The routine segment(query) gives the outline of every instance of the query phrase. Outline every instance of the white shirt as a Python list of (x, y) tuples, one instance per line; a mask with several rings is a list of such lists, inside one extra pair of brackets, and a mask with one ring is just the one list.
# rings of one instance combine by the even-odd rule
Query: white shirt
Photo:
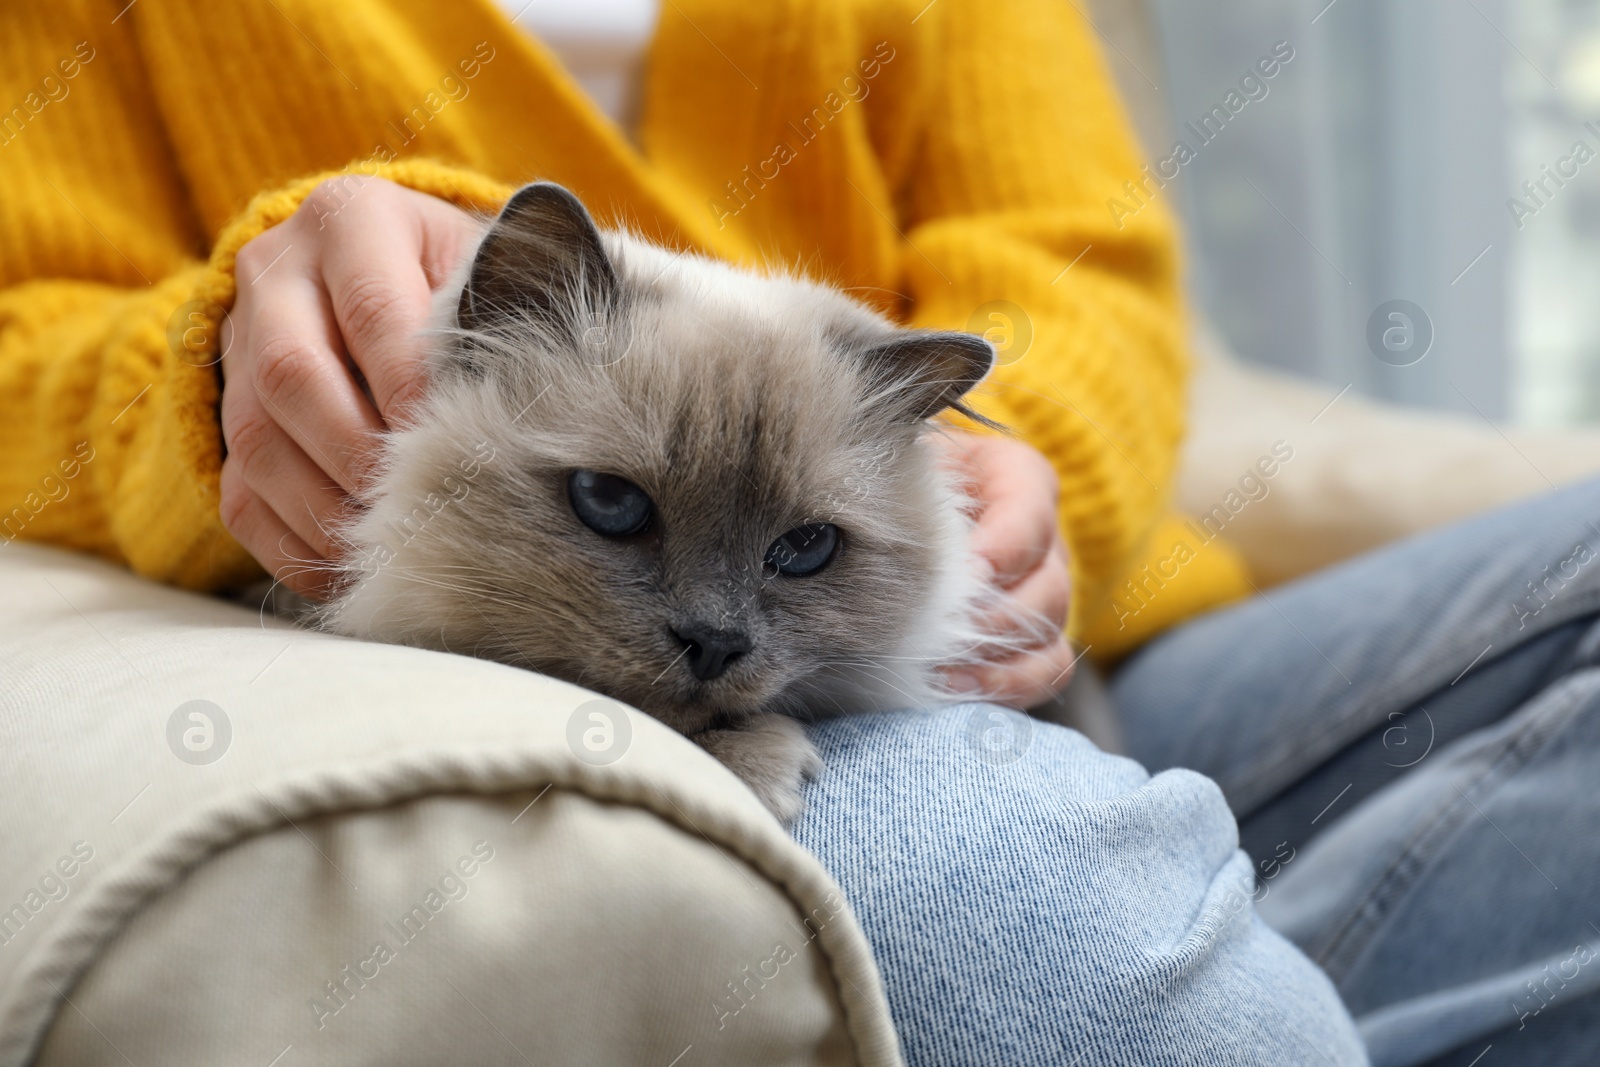
[(602, 112), (631, 134), (638, 113), (646, 55), (655, 30), (659, 12), (659, 0), (496, 0), (517, 25), (547, 46)]

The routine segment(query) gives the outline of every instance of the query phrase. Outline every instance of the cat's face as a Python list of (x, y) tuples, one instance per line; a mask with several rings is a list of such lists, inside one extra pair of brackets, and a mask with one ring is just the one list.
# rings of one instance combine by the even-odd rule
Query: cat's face
[(571, 196), (552, 186), (530, 186), (512, 201), (478, 254), (440, 353), (430, 397), (414, 426), (388, 439), (385, 468), (366, 514), (350, 530), (349, 581), (323, 618), (344, 633), (473, 654), (554, 674), (640, 707), (686, 733), (762, 710), (801, 713), (854, 703), (911, 704), (928, 699), (934, 662), (951, 654), (973, 591), (959, 496), (926, 447), (926, 417), (956, 402), (987, 370), (993, 353), (976, 337), (900, 331), (835, 291), (798, 280), (756, 277), (703, 259), (673, 255), (621, 235), (600, 235)]

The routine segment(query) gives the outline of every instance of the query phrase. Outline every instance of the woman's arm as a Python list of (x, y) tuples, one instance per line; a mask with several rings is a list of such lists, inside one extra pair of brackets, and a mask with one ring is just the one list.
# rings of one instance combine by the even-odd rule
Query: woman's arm
[[(0, 541), (43, 540), (97, 553), (153, 578), (193, 588), (221, 588), (259, 575), (258, 558), (277, 571), (301, 551), (266, 515), (249, 473), (272, 456), (286, 425), (298, 424), (318, 434), (360, 434), (350, 420), (317, 423), (314, 404), (334, 395), (348, 402), (356, 388), (340, 362), (344, 393), (322, 388), (292, 397), (295, 367), (262, 366), (263, 326), (234, 344), (241, 387), (219, 415), (223, 315), (240, 294), (298, 271), (295, 282), (326, 297), (325, 282), (291, 250), (278, 263), (247, 253), (244, 273), (235, 274), (240, 251), (255, 238), (293, 216), (313, 190), (353, 196), (371, 179), (362, 174), (312, 176), (257, 197), (218, 237), (207, 263), (187, 263), (148, 287), (74, 281), (26, 281), (0, 291)], [(487, 209), (505, 197), (505, 187), (467, 171), (414, 160), (370, 169), (429, 197), (415, 196), (384, 181), (382, 197), (368, 189), (366, 200), (405, 198), (448, 220), (467, 218), (457, 207)], [(290, 498), (314, 498), (324, 484), (342, 487), (336, 462), (322, 458), (300, 478), (286, 477), (277, 456), (273, 505), (291, 511)], [(391, 258), (368, 256), (358, 272), (341, 274), (342, 296), (392, 283), (406, 271)], [(358, 359), (386, 403), (405, 392), (404, 353), (396, 353), (392, 373), (376, 358)], [(330, 355), (304, 339), (327, 336), (335, 318), (297, 324), (285, 356)], [(222, 425), (245, 429), (250, 449), (225, 461)], [(63, 247), (95, 230), (87, 217), (64, 225)], [(352, 208), (338, 230), (358, 228), (364, 211)], [(342, 414), (371, 422), (377, 415), (346, 405)], [(420, 277), (426, 256), (410, 264)], [(301, 245), (310, 248), (314, 219)], [(337, 438), (322, 436), (324, 454)]]
[[(183, 268), (145, 289), (65, 280), (28, 282), (0, 291), (0, 541), (46, 541), (96, 553), (159, 579), (193, 587), (225, 584), (257, 573), (253, 562), (226, 534), (217, 516), (216, 475), (221, 458), (214, 429), (217, 388), (210, 355), (181, 348), (184, 331), (207, 328), (188, 324), (189, 305), (204, 267)], [(176, 321), (177, 346), (168, 345), (168, 321)]]
[[(273, 285), (297, 265), (298, 248), (276, 263), (246, 261), (236, 280), (236, 257), (253, 239), (294, 216), (305, 197), (352, 159), (360, 175), (385, 177), (416, 190), (441, 211), (494, 208), (510, 191), (481, 172), (375, 152), (372, 130), (383, 125), (362, 107), (398, 115), (445, 71), (473, 80), (493, 50), (474, 52), (487, 20), (467, 20), (451, 35), (422, 20), (411, 36), (394, 30), (378, 36), (386, 79), (357, 90), (273, 5), (243, 5), (196, 14), (178, 5), (138, 6), (82, 0), (44, 10), (25, 5), (0, 6), (0, 544), (16, 539), (48, 541), (99, 554), (153, 578), (193, 588), (218, 588), (260, 575), (250, 553), (276, 564), (277, 537), (251, 529), (242, 548), (222, 515), (228, 504), (235, 520), (252, 510), (246, 493), (223, 493), (224, 473), (249, 465), (224, 460), (223, 423), (261, 427), (266, 417), (223, 396), (221, 318), (240, 292)], [(434, 148), (447, 146), (446, 126), (459, 120), (493, 122), (494, 113), (477, 102), (429, 126)], [(205, 64), (214, 58), (228, 70), (275, 68), (270, 78), (221, 83)], [(348, 230), (369, 197), (334, 211), (328, 230)], [(230, 354), (229, 371), (259, 385), (259, 367), (236, 367), (247, 343)], [(353, 194), (361, 179), (340, 176), (328, 196)], [(306, 479), (284, 478), (288, 494), (315, 495)], [(376, 387), (402, 388), (380, 372)], [(344, 23), (317, 25), (321, 38)], [(417, 38), (436, 47), (407, 51)]]
[(888, 163), (891, 186), (899, 191), (901, 226), (911, 247), (902, 260), (918, 324), (983, 329), (1002, 322), (979, 311), (992, 301), (1008, 301), (1016, 339), (976, 407), (1015, 430), (1050, 459), (1060, 479), (1059, 520), (1068, 540), (1073, 569), (1072, 631), (1078, 636), (1105, 607), (1112, 585), (1143, 551), (1166, 507), (1183, 428), (1184, 338), (1174, 227), (1158, 190), (1132, 216), (1110, 211), (1111, 199), (1129, 199), (1123, 182), (1140, 177), (1139, 157), (1089, 26), (1074, 5), (1052, 0), (939, 0), (915, 24), (922, 38), (905, 59), (920, 94), (919, 138), (912, 149)]

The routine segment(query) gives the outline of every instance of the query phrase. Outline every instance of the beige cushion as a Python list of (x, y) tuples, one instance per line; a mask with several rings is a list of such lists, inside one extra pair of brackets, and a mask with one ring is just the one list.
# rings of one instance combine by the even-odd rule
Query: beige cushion
[[(1258, 584), (1271, 585), (1411, 534), (1600, 473), (1600, 431), (1589, 429), (1540, 432), (1497, 428), (1484, 419), (1381, 404), (1339, 389), (1243, 365), (1206, 329), (1196, 338), (1189, 428), (1177, 490), (1178, 505), (1188, 514), (1213, 517), (1213, 527), (1242, 551)], [(1256, 465), (1280, 442), (1293, 453), (1268, 479), (1260, 477)]]
[[(198, 1064), (219, 1065), (562, 1063), (892, 1064), (900, 1059), (870, 950), (833, 882), (735, 778), (695, 746), (643, 715), (600, 704), (632, 733), (619, 759), (599, 763), (581, 738), (592, 693), (541, 676), (476, 660), (303, 633), (231, 605), (149, 585), (102, 563), (17, 544), (0, 547), (0, 660), (5, 670), (0, 735), (0, 1065)], [(232, 733), (224, 745), (219, 715), (200, 706), (214, 729), (184, 711), (169, 743), (172, 713), (197, 698), (221, 707)]]

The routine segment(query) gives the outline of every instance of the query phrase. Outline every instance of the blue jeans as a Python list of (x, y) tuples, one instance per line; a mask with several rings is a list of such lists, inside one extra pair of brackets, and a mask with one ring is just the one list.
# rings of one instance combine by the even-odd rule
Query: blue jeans
[(1600, 483), (1592, 483), (1398, 544), (1191, 623), (1149, 645), (1111, 680), (1132, 761), (1103, 754), (1074, 732), (985, 706), (837, 720), (813, 728), (827, 765), (795, 833), (838, 877), (873, 942), (910, 1065), (1077, 1064), (1425, 1064), (1435, 1067), (1600, 1064)]

